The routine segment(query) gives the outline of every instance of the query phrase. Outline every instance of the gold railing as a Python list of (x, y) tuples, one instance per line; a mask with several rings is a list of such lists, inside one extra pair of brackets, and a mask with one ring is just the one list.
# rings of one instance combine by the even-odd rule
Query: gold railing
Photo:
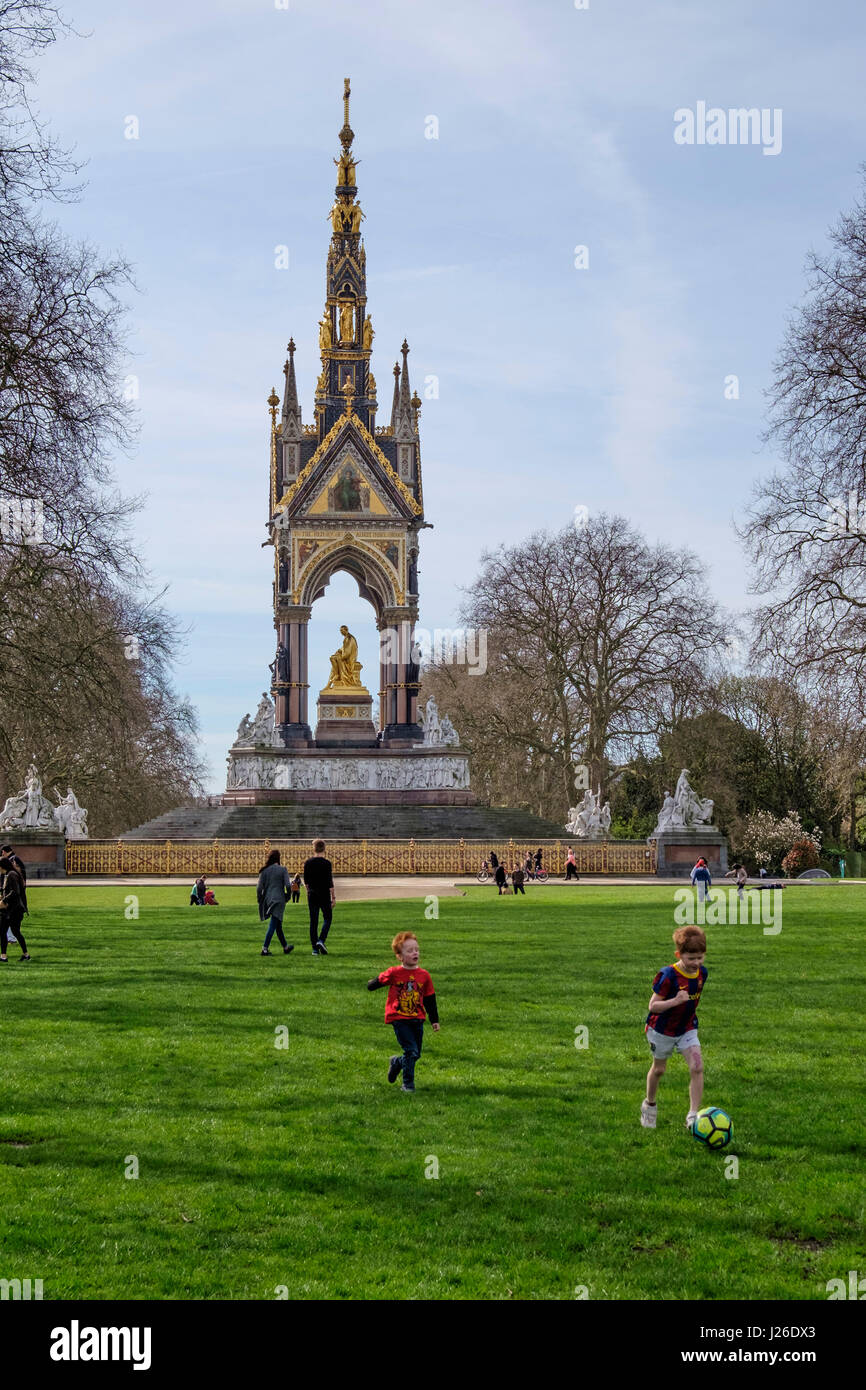
[[(133, 876), (256, 875), (272, 849), (280, 849), (283, 864), (291, 870), (299, 869), (310, 853), (310, 840), (215, 840), (207, 841), (72, 841), (66, 846), (66, 868), (68, 875)], [(540, 846), (544, 852), (544, 866), (553, 877), (564, 876), (568, 841), (402, 841), (329, 840), (327, 852), (337, 875), (475, 875), (492, 849), (509, 870)], [(572, 843), (579, 874), (643, 875), (656, 873), (656, 844), (633, 841), (610, 841), (588, 844)]]

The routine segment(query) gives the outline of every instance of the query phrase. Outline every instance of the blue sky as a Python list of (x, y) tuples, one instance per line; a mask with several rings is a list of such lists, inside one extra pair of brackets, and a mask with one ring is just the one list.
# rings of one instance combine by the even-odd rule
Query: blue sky
[[(133, 456), (116, 461), (122, 487), (149, 494), (139, 525), (140, 548), (169, 605), (192, 629), (176, 684), (196, 702), (216, 791), (237, 723), (266, 687), (274, 648), (267, 535), (268, 391), (281, 385), (286, 342), (294, 335), (304, 419), (311, 424), (313, 393), (344, 75), (350, 80), (382, 423), (399, 344), (408, 337), (413, 386), (438, 376), (440, 398), (425, 400), (421, 418), (426, 530), (421, 557), (421, 622), (428, 628), (453, 626), (461, 587), (472, 582), (482, 549), (571, 522), (576, 504), (624, 514), (652, 539), (693, 546), (707, 559), (713, 593), (734, 610), (747, 604), (747, 572), (730, 524), (774, 459), (760, 444), (766, 389), (787, 316), (804, 291), (804, 257), (858, 193), (864, 149), (864, 9), (852, 0), (818, 6), (801, 0), (641, 3), (636, 0), (545, 0), (333, 1), (207, 0), (116, 6), (101, 0), (70, 0), (65, 11), (82, 37), (65, 38), (42, 60), (38, 102), (57, 134), (88, 161), (84, 200), (59, 212), (64, 229), (128, 256), (136, 271), (130, 370), (140, 378), (140, 437)], [(696, 106), (782, 108), (782, 152), (770, 157), (754, 145), (676, 145), (674, 111)], [(350, 623), (374, 691), (377, 641), (371, 611), (347, 576), (338, 576), (315, 608), (311, 631), (311, 687), (324, 686), (341, 621)], [(589, 269), (574, 268), (575, 246), (589, 247)], [(739, 377), (739, 400), (724, 399), (727, 375)], [(275, 247), (289, 247), (289, 269), (275, 269)], [(138, 118), (139, 139), (125, 139), (127, 117)], [(424, 138), (434, 115), (440, 138)]]

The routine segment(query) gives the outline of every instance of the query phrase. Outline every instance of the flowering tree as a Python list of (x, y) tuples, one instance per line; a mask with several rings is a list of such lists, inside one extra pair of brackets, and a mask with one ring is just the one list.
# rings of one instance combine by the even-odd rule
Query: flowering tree
[(796, 812), (790, 811), (786, 817), (780, 819), (765, 811), (758, 811), (745, 818), (740, 838), (743, 853), (760, 867), (780, 863), (796, 844), (801, 847), (806, 843), (813, 847), (816, 859), (821, 845), (821, 832), (816, 826), (811, 833), (805, 831)]

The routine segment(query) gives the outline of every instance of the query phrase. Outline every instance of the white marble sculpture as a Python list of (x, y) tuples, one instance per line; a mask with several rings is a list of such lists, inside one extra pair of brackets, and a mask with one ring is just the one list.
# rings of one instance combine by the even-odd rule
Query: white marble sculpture
[(228, 761), (227, 790), (242, 788), (271, 788), (306, 791), (363, 790), (418, 790), (467, 789), (470, 785), (468, 760), (465, 755), (419, 756), (415, 758), (378, 756), (306, 757), (299, 755), (278, 756), (249, 752), (230, 757)]
[(432, 697), (427, 700), (426, 706), (419, 707), (419, 720), (424, 735), (422, 744), (415, 746), (434, 747), (459, 747), (459, 737), (450, 718), (446, 715), (440, 717), (436, 702)]
[(55, 785), (54, 791), (59, 803), (54, 812), (54, 819), (57, 826), (68, 840), (83, 840), (89, 838), (87, 823), (87, 810), (81, 806), (71, 787), (67, 787), (67, 795), (63, 798)]
[(591, 789), (587, 789), (582, 800), (578, 806), (569, 809), (569, 818), (565, 826), (568, 833), (582, 839), (603, 839), (608, 838), (611, 820), (610, 802), (601, 803), (600, 787), (598, 793), (594, 794)]
[(457, 747), (459, 746), (459, 737), (450, 718), (446, 715), (441, 717), (440, 724), (443, 745)]
[(688, 769), (682, 769), (673, 796), (667, 791), (659, 814), (657, 826), (653, 832), (653, 837), (665, 832), (678, 831), (688, 831), (702, 828), (711, 822), (714, 804), (713, 800), (699, 798), (688, 782)]
[(427, 701), (425, 706), (419, 708), (420, 722), (423, 733), (423, 746), (440, 746), (442, 742), (440, 721), (436, 701), (431, 697)]
[(17, 830), (59, 830), (69, 839), (88, 839), (87, 812), (78, 802), (71, 788), (67, 789), (67, 796), (62, 798), (56, 787), (54, 789), (59, 801), (57, 808), (43, 794), (42, 785), (34, 762), (28, 768), (26, 785), (23, 791), (8, 798), (0, 815), (0, 831)]
[(21, 829), (55, 829), (54, 805), (42, 794), (42, 785), (35, 764), (31, 764), (28, 770), (25, 790), (7, 799), (0, 817), (0, 830)]
[(264, 691), (253, 719), (247, 713), (242, 719), (238, 727), (236, 740), (232, 746), (243, 748), (257, 746), (275, 747), (281, 744), (275, 728), (275, 708), (273, 702), (267, 693)]

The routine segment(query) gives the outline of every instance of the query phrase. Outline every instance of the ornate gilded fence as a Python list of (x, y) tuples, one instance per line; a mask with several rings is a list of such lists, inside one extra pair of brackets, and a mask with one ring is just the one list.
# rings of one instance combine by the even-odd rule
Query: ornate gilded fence
[[(337, 840), (328, 842), (328, 854), (338, 875), (475, 875), (492, 849), (509, 869), (541, 846), (544, 852), (544, 867), (554, 876), (564, 875), (568, 843), (573, 848), (579, 874), (642, 875), (656, 873), (656, 845), (638, 841), (612, 841), (588, 844), (563, 841), (395, 841)], [(71, 841), (66, 846), (66, 868), (68, 875), (134, 876), (255, 876), (273, 848), (280, 849), (283, 863), (290, 869), (300, 868), (310, 853), (310, 840), (214, 840), (208, 841)]]

